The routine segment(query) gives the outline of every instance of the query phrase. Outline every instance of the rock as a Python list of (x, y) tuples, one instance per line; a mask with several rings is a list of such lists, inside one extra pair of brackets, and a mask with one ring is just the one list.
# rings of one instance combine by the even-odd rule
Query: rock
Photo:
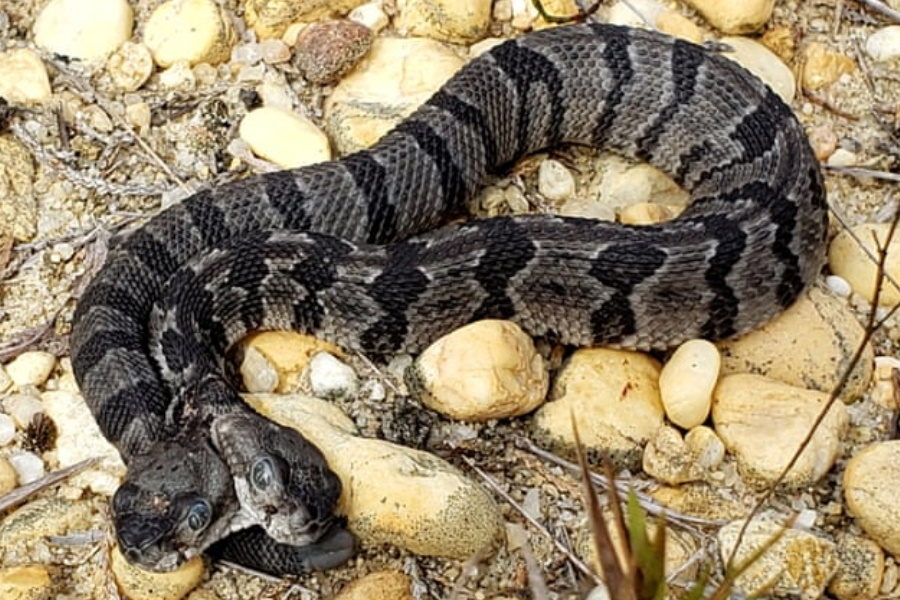
[(893, 25), (891, 26), (883, 27), (874, 32), (866, 41), (865, 48), (867, 54), (877, 61), (886, 61), (895, 59), (900, 56), (900, 25)]
[(339, 79), (357, 65), (371, 47), (374, 37), (372, 31), (365, 26), (350, 20), (335, 20), (310, 24), (300, 33), (295, 46), (295, 64), (310, 82), (318, 84), (330, 83)]
[[(757, 595), (798, 596), (803, 599), (813, 600), (821, 597), (828, 582), (837, 570), (839, 562), (834, 543), (804, 531), (790, 528), (785, 530), (780, 539), (770, 547), (737, 578), (736, 585), (743, 593)], [(748, 527), (736, 555), (737, 562), (745, 561), (761, 549), (785, 528), (783, 524), (769, 520), (756, 519)], [(724, 526), (717, 535), (723, 562), (728, 560), (734, 549), (744, 521), (736, 521)]]
[(122, 92), (133, 92), (139, 89), (149, 78), (153, 71), (153, 58), (149, 48), (143, 44), (126, 41), (108, 59), (106, 69), (113, 83)]
[(331, 152), (328, 138), (312, 121), (296, 113), (276, 108), (262, 107), (250, 111), (242, 120), (239, 127), (239, 136), (249, 144), (254, 153), (284, 168), (293, 168), (330, 160)]
[(13, 566), (0, 569), (0, 598), (7, 600), (43, 600), (50, 597), (51, 591), (51, 582), (50, 575), (46, 567), (42, 565), (30, 565), (26, 566)]
[[(750, 483), (768, 485), (777, 479), (796, 451), (821, 411), (828, 398), (826, 393), (798, 388), (757, 375), (735, 374), (723, 377), (715, 390), (712, 413), (715, 430), (737, 461), (740, 472)], [(846, 406), (836, 401), (817, 429), (808, 446), (783, 481), (783, 485), (794, 488), (813, 485), (831, 468), (841, 449), (841, 441), (846, 432), (849, 421)]]
[(39, 386), (45, 382), (56, 365), (56, 357), (48, 352), (38, 351), (29, 351), (23, 353), (6, 365), (6, 371), (16, 385), (20, 387), (28, 385)]
[(872, 600), (879, 595), (880, 586), (884, 571), (885, 558), (882, 549), (874, 542), (864, 537), (848, 534), (842, 534), (837, 541), (837, 550), (839, 561), (839, 566), (837, 572), (828, 585), (828, 591), (839, 600)]
[(291, 51), (286, 43), (279, 39), (267, 39), (258, 44), (261, 60), (267, 64), (281, 64), (290, 60), (291, 56)]
[(114, 51), (132, 35), (133, 13), (127, 0), (51, 0), (38, 15), (34, 27), (34, 39), (38, 45), (56, 54), (80, 60), (91, 60), (102, 59)]
[(702, 30), (694, 23), (676, 11), (670, 10), (665, 10), (658, 15), (655, 20), (656, 27), (662, 32), (697, 44), (702, 44), (704, 36)]
[(399, 0), (398, 5), (400, 12), (395, 19), (395, 23), (398, 28), (407, 30), (410, 34), (438, 40), (460, 43), (470, 43), (478, 40), (486, 35), (491, 15), (491, 0)]
[[(539, 30), (553, 25), (549, 23), (541, 17), (533, 3), (529, 0), (513, 0), (511, 8), (511, 23), (514, 28), (521, 31)], [(552, 16), (562, 18), (578, 15), (579, 9), (573, 0), (543, 0), (541, 3), (546, 13)]]
[(0, 53), (0, 98), (4, 99), (11, 104), (29, 106), (43, 104), (49, 100), (52, 93), (46, 68), (39, 56), (33, 51), (29, 49), (15, 49)]
[(384, 11), (381, 0), (376, 0), (359, 6), (353, 9), (348, 15), (348, 19), (364, 25), (374, 33), (377, 34), (389, 24), (389, 19)]
[(660, 486), (651, 492), (652, 498), (670, 510), (709, 520), (727, 520), (741, 518), (746, 515), (747, 509), (743, 503), (723, 493), (721, 489), (705, 483), (688, 483), (675, 486)]
[(651, 24), (656, 24), (659, 16), (668, 10), (662, 3), (656, 0), (618, 0), (611, 4), (609, 8), (608, 19), (609, 23), (634, 27), (646, 28)]
[(546, 199), (552, 202), (559, 202), (570, 198), (575, 195), (575, 179), (569, 170), (560, 162), (552, 159), (548, 159), (541, 162), (538, 172), (538, 190)]
[(160, 73), (158, 79), (160, 86), (168, 90), (175, 90), (185, 92), (192, 92), (196, 87), (196, 76), (187, 61), (177, 61), (171, 66)]
[(312, 390), (316, 396), (324, 399), (355, 398), (359, 392), (359, 380), (355, 371), (350, 367), (332, 355), (326, 352), (320, 352), (312, 356), (309, 366), (309, 377)]
[[(722, 358), (722, 373), (755, 373), (796, 386), (829, 392), (836, 386), (864, 334), (862, 327), (847, 303), (817, 288), (813, 287), (804, 292), (796, 303), (766, 325), (739, 338), (718, 343)], [(840, 396), (845, 403), (855, 401), (867, 388), (873, 372), (874, 352), (869, 345)]]
[(640, 203), (653, 203), (671, 205), (686, 205), (689, 197), (671, 178), (658, 169), (647, 164), (632, 165), (617, 156), (610, 155), (602, 158), (597, 166), (598, 171), (604, 173), (598, 194), (604, 204), (620, 209)]
[(411, 591), (412, 583), (409, 577), (402, 573), (394, 571), (377, 571), (366, 575), (352, 582), (345, 587), (335, 596), (333, 600), (413, 600), (413, 596)]
[[(30, 241), (35, 235), (37, 231), (38, 208), (33, 185), (35, 170), (30, 152), (12, 136), (0, 136), (0, 238), (12, 238), (17, 241), (24, 242)], [(0, 57), (0, 96), (4, 96), (3, 87), (10, 73), (4, 71), (2, 57)], [(4, 368), (0, 383), (0, 387), (10, 388), (11, 378)], [(12, 74), (13, 77), (27, 78), (27, 76)], [(10, 102), (14, 102), (10, 97), (6, 97)]]
[(688, 4), (692, 6), (712, 25), (724, 33), (733, 34), (751, 33), (757, 31), (765, 25), (771, 16), (774, 6), (774, 0), (743, 0), (739, 2), (734, 2), (730, 0), (687, 0)]
[(837, 148), (828, 158), (827, 163), (829, 166), (836, 167), (847, 167), (859, 164), (859, 159), (856, 153), (844, 148)]
[(343, 78), (326, 101), (324, 108), (325, 128), (339, 153), (345, 154), (370, 146), (426, 100), (452, 76), (463, 64), (463, 60), (449, 48), (432, 40), (421, 38), (377, 38), (369, 53), (353, 72)]
[(278, 377), (278, 384), (274, 391), (280, 393), (287, 393), (298, 389), (303, 375), (308, 367), (311, 357), (320, 352), (326, 352), (339, 357), (344, 356), (340, 348), (324, 341), (319, 340), (311, 336), (289, 331), (267, 331), (248, 336), (243, 343), (245, 348), (245, 354), (251, 347), (265, 358), (266, 362), (276, 369)]
[(837, 52), (829, 51), (823, 43), (814, 42), (807, 45), (804, 49), (804, 59), (801, 80), (804, 89), (813, 91), (824, 87), (838, 80), (842, 74), (850, 74), (857, 68), (853, 59)]
[(30, 483), (39, 479), (46, 474), (44, 463), (41, 457), (29, 451), (15, 452), (8, 457), (8, 461), (15, 471), (19, 485), (24, 485)]
[(9, 415), (0, 413), (0, 447), (5, 446), (13, 440), (15, 436), (15, 425), (13, 420)]
[(91, 508), (88, 502), (74, 502), (56, 496), (35, 499), (7, 514), (0, 525), (0, 539), (3, 539), (3, 550), (11, 552), (15, 549), (22, 550), (47, 536), (63, 535), (70, 532), (88, 529), (91, 525)]
[(424, 351), (407, 373), (410, 389), (428, 407), (454, 419), (469, 421), (482, 421), (522, 415), (532, 411), (545, 400), (549, 382), (547, 369), (542, 358), (536, 351), (532, 339), (516, 325), (507, 321), (486, 320), (472, 323), (441, 338)]
[(717, 348), (710, 342), (698, 339), (685, 342), (676, 350), (665, 364), (660, 374), (659, 385), (661, 399), (669, 420), (680, 427), (689, 429), (703, 423), (708, 416), (712, 400), (712, 392), (718, 380), (721, 363), (721, 359)]
[(831, 126), (824, 125), (815, 127), (809, 130), (808, 136), (816, 158), (821, 161), (825, 160), (833, 154), (837, 148), (839, 139)]
[(694, 463), (708, 474), (710, 470), (714, 469), (720, 465), (724, 459), (725, 455), (725, 447), (722, 441), (711, 428), (702, 425), (693, 428), (685, 434), (684, 440), (693, 458)]
[(240, 368), (241, 376), (246, 390), (251, 393), (270, 393), (276, 390), (279, 381), (277, 369), (268, 361), (267, 357), (252, 346), (248, 346), (244, 350)]
[(498, 506), (487, 492), (446, 462), (430, 454), (378, 440), (351, 436), (344, 415), (333, 416), (336, 408), (327, 402), (300, 396), (246, 395), (247, 399), (255, 409), (273, 420), (296, 428), (322, 450), (329, 464), (344, 484), (340, 507), (348, 518), (350, 527), (364, 545), (392, 544), (420, 555), (449, 557), (463, 559), (492, 547), (502, 533), (502, 517)]
[(148, 571), (129, 564), (116, 546), (111, 553), (110, 568), (123, 595), (131, 600), (179, 600), (189, 594), (202, 580), (205, 572), (203, 560), (199, 555), (184, 564), (174, 571), (161, 573)]
[(95, 420), (81, 397), (70, 391), (59, 390), (43, 392), (41, 396), (45, 412), (57, 426), (56, 455), (59, 467), (63, 468), (93, 457), (100, 458), (98, 464), (67, 479), (69, 484), (80, 487), (86, 487), (99, 494), (111, 496), (118, 487), (125, 472), (125, 467), (118, 452), (101, 433)]
[(143, 41), (150, 50), (157, 65), (165, 68), (181, 61), (194, 65), (201, 63), (217, 64), (229, 59), (232, 47), (237, 39), (230, 20), (214, 0), (167, 0), (155, 8), (144, 26)]
[[(790, 105), (796, 95), (796, 81), (790, 68), (783, 63), (777, 55), (761, 44), (748, 38), (740, 37), (724, 37), (720, 41), (731, 48), (733, 52), (726, 52), (721, 55), (733, 60), (764, 81), (784, 100), (786, 104)], [(737, 5), (742, 3), (733, 3)]]
[[(0, 364), (0, 392), (5, 392), (10, 389), (13, 385), (13, 381), (9, 376), (4, 367)], [(3, 142), (8, 140), (8, 138), (0, 138), (0, 144), (3, 144)]]
[(534, 437), (540, 444), (570, 456), (574, 455), (573, 417), (577, 424), (581, 440), (592, 460), (606, 455), (617, 466), (634, 468), (640, 465), (642, 448), (656, 432), (663, 420), (663, 411), (658, 389), (659, 363), (651, 357), (640, 353), (600, 348), (578, 349), (562, 369), (553, 386), (549, 402), (538, 410), (533, 420)]
[[(854, 291), (862, 295), (871, 303), (874, 299), (874, 294), (876, 287), (877, 266), (864, 251), (854, 237), (860, 240), (865, 248), (872, 254), (877, 256), (877, 247), (873, 238), (877, 238), (879, 245), (884, 245), (890, 228), (890, 223), (865, 223), (851, 227), (852, 235), (843, 229), (831, 242), (828, 252), (829, 266), (833, 274), (843, 277), (850, 285)], [(885, 272), (896, 280), (900, 280), (900, 236), (895, 235), (887, 249), (887, 259), (885, 265)], [(879, 301), (880, 306), (892, 306), (900, 302), (900, 289), (886, 280), (882, 283)]]
[(619, 222), (623, 224), (634, 225), (646, 225), (655, 224), (667, 221), (671, 219), (677, 214), (670, 207), (650, 202), (642, 202), (623, 208), (619, 213)]
[(43, 407), (39, 399), (29, 394), (17, 394), (8, 395), (2, 402), (5, 411), (20, 429), (24, 430), (30, 425), (34, 416), (38, 413), (43, 412)]
[(664, 426), (659, 428), (656, 435), (652, 437), (644, 450), (642, 461), (643, 470), (648, 474), (659, 481), (673, 485), (701, 479), (703, 474), (693, 466), (693, 458), (679, 431), (669, 426)]
[(247, 0), (244, 4), (244, 17), (246, 22), (256, 33), (260, 39), (265, 39), (281, 37), (291, 24), (299, 21), (312, 22), (326, 18), (345, 14), (354, 8), (362, 4), (364, 0)]
[(835, 275), (830, 275), (825, 277), (825, 282), (829, 290), (839, 297), (845, 298), (849, 298), (853, 291), (849, 283), (842, 277)]
[(900, 439), (871, 444), (856, 454), (848, 461), (843, 476), (844, 494), (848, 512), (856, 517), (858, 523), (867, 534), (884, 549), (893, 554), (900, 554), (900, 530), (896, 527), (900, 514), (900, 506), (897, 502), (900, 492)]
[(6, 457), (0, 457), (0, 497), (16, 488), (18, 484), (17, 475), (15, 470)]

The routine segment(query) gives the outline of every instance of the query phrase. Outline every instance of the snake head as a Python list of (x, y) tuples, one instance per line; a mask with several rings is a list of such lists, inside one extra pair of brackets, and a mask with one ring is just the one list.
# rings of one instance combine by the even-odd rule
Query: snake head
[(128, 562), (152, 571), (172, 571), (230, 532), (231, 522), (239, 507), (231, 481), (231, 473), (207, 440), (195, 440), (187, 444), (174, 441), (158, 442), (146, 453), (132, 457), (124, 482), (115, 493), (112, 504), (114, 525), (120, 549)]
[(260, 524), (269, 536), (280, 543), (301, 546), (315, 543), (330, 530), (335, 520), (334, 510), (341, 493), (341, 482), (331, 470), (321, 452), (311, 443), (295, 430), (270, 421), (251, 411), (242, 411), (221, 416), (214, 420), (212, 426), (212, 441), (231, 470), (235, 490), (241, 509), (232, 525), (234, 530), (254, 524)]

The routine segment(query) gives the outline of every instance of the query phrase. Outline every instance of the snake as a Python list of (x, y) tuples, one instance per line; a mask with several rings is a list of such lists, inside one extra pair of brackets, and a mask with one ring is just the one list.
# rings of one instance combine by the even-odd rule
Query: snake
[[(353, 555), (353, 537), (333, 511), (342, 487), (319, 450), (293, 430), (272, 423), (243, 404), (228, 358), (233, 345), (249, 332), (264, 329), (297, 329), (374, 357), (421, 350), (438, 337), (466, 323), (487, 318), (514, 320), (530, 335), (573, 346), (609, 345), (642, 350), (671, 348), (690, 338), (725, 339), (759, 327), (790, 306), (822, 270), (828, 228), (826, 194), (821, 172), (802, 125), (782, 99), (757, 77), (711, 49), (653, 31), (591, 22), (534, 31), (504, 42), (470, 61), (423, 104), (371, 147), (328, 162), (262, 174), (203, 190), (170, 207), (118, 240), (75, 308), (71, 338), (73, 371), (96, 421), (127, 462), (127, 472), (111, 503), (118, 544), (127, 560), (150, 570), (170, 570), (207, 550), (276, 574), (327, 568)], [(546, 214), (486, 218), (446, 225), (465, 211), (466, 202), (526, 155), (566, 144), (594, 146), (655, 165), (689, 193), (691, 202), (678, 217), (663, 223), (639, 226)]]

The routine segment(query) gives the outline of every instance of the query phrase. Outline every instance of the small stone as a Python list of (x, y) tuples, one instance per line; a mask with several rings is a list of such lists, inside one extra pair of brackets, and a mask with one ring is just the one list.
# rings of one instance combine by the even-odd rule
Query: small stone
[(873, 541), (860, 536), (845, 534), (838, 537), (837, 544), (839, 566), (837, 572), (828, 585), (828, 591), (839, 600), (874, 600), (879, 594), (880, 585), (884, 573), (885, 559), (883, 550)]
[[(513, 0), (511, 8), (512, 15), (511, 22), (513, 28), (522, 31), (539, 30), (553, 25), (547, 22), (538, 12), (531, 0)], [(547, 14), (564, 19), (575, 17), (579, 11), (578, 5), (572, 0), (543, 0), (541, 4)]]
[(143, 41), (150, 50), (157, 65), (166, 68), (183, 61), (193, 65), (203, 62), (217, 64), (229, 59), (236, 36), (230, 20), (214, 0), (168, 0), (155, 8), (145, 24), (143, 35)]
[(658, 18), (669, 9), (656, 0), (618, 0), (610, 5), (608, 15), (608, 23), (641, 28), (647, 28), (650, 24), (654, 24), (658, 27)]
[[(779, 57), (763, 45), (751, 39), (742, 37), (724, 37), (719, 41), (733, 49), (733, 52), (726, 52), (722, 55), (735, 61), (769, 85), (781, 98), (786, 104), (790, 105), (796, 95), (796, 82), (793, 74), (789, 67), (783, 63)], [(737, 6), (743, 3), (731, 3)]]
[(844, 148), (838, 148), (827, 158), (827, 165), (834, 167), (848, 167), (856, 165), (859, 163), (859, 159), (856, 153)]
[(841, 75), (852, 73), (856, 68), (855, 62), (850, 58), (842, 54), (828, 50), (823, 43), (813, 42), (804, 47), (804, 61), (801, 79), (804, 89), (813, 91), (824, 87), (838, 80)]
[(126, 41), (111, 55), (106, 64), (106, 69), (115, 85), (120, 91), (133, 92), (139, 89), (151, 76), (153, 69), (153, 59), (149, 48), (143, 44)]
[(249, 112), (240, 123), (239, 134), (242, 139), (249, 144), (255, 154), (287, 169), (331, 160), (331, 152), (328, 138), (312, 121), (296, 113), (272, 107), (262, 107)]
[(830, 291), (834, 292), (836, 295), (845, 298), (849, 298), (853, 291), (848, 281), (842, 277), (835, 275), (830, 275), (825, 278), (825, 282)]
[(6, 515), (0, 524), (0, 537), (3, 541), (4, 549), (11, 549), (18, 545), (49, 536), (64, 535), (72, 531), (83, 531), (91, 527), (92, 513), (93, 509), (88, 502), (67, 500), (59, 496), (35, 498)]
[(774, 6), (774, 0), (744, 0), (737, 2), (726, 0), (688, 0), (688, 4), (692, 6), (712, 25), (724, 33), (733, 34), (751, 33), (757, 31), (765, 25), (771, 16)]
[(871, 444), (852, 457), (847, 463), (843, 478), (844, 494), (848, 511), (855, 517), (864, 531), (884, 549), (893, 554), (900, 554), (900, 530), (895, 526), (900, 520), (900, 505), (896, 502), (900, 494), (900, 439)]
[[(3, 367), (4, 366), (0, 365), (0, 393), (5, 392), (11, 388), (14, 382)], [(4, 138), (0, 138), (0, 142), (1, 144)]]
[(124, 596), (132, 600), (181, 600), (202, 581), (205, 572), (203, 560), (199, 555), (173, 571), (160, 573), (141, 569), (128, 563), (117, 546), (111, 552), (110, 568)]
[(412, 583), (409, 577), (402, 573), (394, 571), (376, 571), (368, 574), (348, 584), (335, 596), (333, 600), (413, 600), (413, 596), (411, 591)]
[(689, 41), (696, 44), (701, 44), (703, 41), (703, 32), (698, 26), (688, 19), (677, 12), (669, 10), (665, 10), (658, 15), (655, 20), (656, 26), (663, 33)]
[(491, 15), (491, 0), (400, 0), (397, 5), (401, 12), (395, 19), (396, 27), (407, 30), (410, 34), (455, 43), (469, 43), (479, 40), (486, 34)]
[(171, 90), (178, 90), (188, 92), (194, 90), (196, 86), (196, 78), (188, 62), (186, 61), (177, 61), (159, 74), (159, 82), (162, 87)]
[(277, 387), (279, 379), (277, 369), (268, 361), (267, 357), (250, 345), (245, 348), (240, 368), (241, 376), (246, 390), (251, 393), (273, 393)]
[(549, 382), (549, 376), (542, 357), (537, 353), (532, 340), (516, 325), (507, 321), (485, 320), (467, 325), (441, 338), (424, 351), (406, 375), (413, 395), (418, 395), (426, 406), (454, 419), (469, 421), (482, 421), (522, 415), (532, 411), (545, 400)]
[(17, 475), (15, 470), (6, 457), (0, 457), (0, 497), (11, 491), (17, 487), (18, 481)]
[(127, 122), (132, 126), (136, 128), (140, 131), (144, 131), (150, 126), (152, 117), (150, 105), (145, 102), (138, 102), (134, 104), (130, 104), (125, 107), (125, 117)]
[(251, 27), (260, 39), (280, 38), (292, 24), (299, 22), (311, 23), (325, 18), (343, 15), (363, 3), (364, 0), (247, 0), (243, 3), (245, 12), (244, 17), (247, 25)]
[(0, 53), (0, 97), (14, 105), (39, 105), (48, 101), (52, 94), (48, 74), (45, 66), (39, 56), (33, 50), (22, 48)]
[(336, 81), (358, 64), (371, 47), (374, 37), (372, 31), (365, 26), (350, 20), (335, 20), (310, 24), (301, 32), (296, 42), (294, 62), (308, 81), (318, 84), (324, 84)]
[(16, 430), (13, 418), (6, 414), (0, 414), (0, 447), (5, 446), (11, 442), (14, 439)]
[(133, 12), (127, 0), (51, 0), (39, 14), (34, 26), (34, 39), (38, 45), (54, 53), (76, 59), (85, 60), (102, 59), (114, 51), (132, 35)]
[[(29, 242), (37, 234), (38, 216), (37, 200), (34, 189), (35, 170), (31, 152), (17, 140), (11, 136), (0, 136), (0, 237), (12, 237), (15, 241)], [(4, 368), (0, 380), (0, 385), (4, 390), (11, 387), (12, 380)], [(0, 66), (0, 91), (5, 81), (3, 70)]]
[(245, 352), (251, 347), (265, 357), (266, 362), (274, 366), (278, 374), (278, 385), (274, 391), (278, 393), (284, 393), (295, 391), (299, 388), (303, 376), (307, 370), (312, 356), (320, 352), (326, 352), (338, 357), (343, 357), (343, 352), (339, 347), (311, 336), (289, 331), (266, 331), (250, 335), (244, 342)]
[(556, 202), (563, 201), (575, 195), (575, 180), (570, 171), (560, 162), (552, 159), (548, 159), (541, 162), (538, 172), (538, 188), (540, 193), (548, 200), (552, 202)]
[(359, 391), (359, 380), (355, 371), (350, 367), (332, 355), (326, 352), (319, 352), (311, 358), (309, 366), (309, 377), (313, 393), (318, 397), (327, 399), (342, 398), (352, 398), (357, 396)]
[[(833, 274), (840, 276), (848, 282), (854, 291), (862, 295), (871, 303), (876, 290), (877, 266), (859, 245), (858, 239), (869, 252), (877, 256), (878, 248), (873, 238), (877, 238), (879, 246), (884, 244), (890, 229), (890, 223), (867, 223), (851, 227), (852, 234), (842, 230), (830, 244), (828, 254), (829, 266)], [(885, 264), (885, 273), (900, 282), (900, 236), (895, 235), (887, 248), (887, 258)], [(880, 306), (892, 306), (900, 302), (900, 289), (885, 279), (882, 283), (879, 301)]]
[(900, 57), (900, 25), (894, 25), (881, 28), (874, 32), (866, 41), (865, 47), (867, 54), (877, 61), (886, 61), (895, 59)]
[(284, 63), (290, 60), (291, 54), (290, 48), (282, 40), (276, 39), (271, 39), (260, 42), (259, 47), (261, 58), (266, 64), (279, 64)]
[(23, 430), (27, 428), (36, 414), (43, 412), (43, 407), (39, 399), (29, 394), (12, 394), (3, 400), (3, 406), (5, 411), (12, 419), (19, 428)]
[(665, 364), (660, 375), (659, 386), (662, 402), (669, 420), (683, 429), (689, 429), (703, 423), (708, 416), (712, 400), (712, 393), (718, 380), (721, 363), (721, 359), (717, 347), (708, 341), (696, 339), (685, 342), (676, 350)]
[[(778, 478), (808, 433), (828, 399), (828, 393), (798, 388), (756, 375), (745, 374), (723, 376), (715, 390), (712, 413), (715, 430), (737, 461), (742, 476), (752, 484), (769, 485)], [(809, 444), (781, 483), (792, 489), (813, 485), (830, 470), (838, 456), (849, 421), (846, 406), (836, 401), (818, 427)]]
[(385, 14), (381, 0), (377, 0), (359, 6), (353, 9), (348, 15), (348, 19), (364, 25), (374, 33), (377, 34), (389, 24), (389, 17)]
[[(756, 519), (748, 526), (739, 546), (735, 558), (737, 565), (747, 560), (761, 550), (781, 533), (781, 537), (755, 560), (751, 562), (736, 580), (736, 586), (741, 592), (759, 597), (770, 594), (780, 596), (798, 596), (804, 600), (814, 600), (822, 597), (826, 585), (838, 569), (839, 561), (834, 543), (805, 531), (791, 528), (772, 520)], [(733, 552), (744, 521), (735, 521), (721, 528), (718, 533), (720, 556), (726, 562)]]
[(676, 485), (695, 480), (702, 479), (702, 473), (694, 467), (691, 452), (677, 429), (663, 425), (651, 439), (645, 448), (642, 459), (642, 467), (645, 472), (657, 480), (670, 485)]
[(837, 149), (838, 141), (838, 137), (832, 128), (828, 126), (819, 126), (812, 128), (809, 132), (809, 139), (814, 151), (816, 158), (821, 161), (828, 159)]
[(10, 464), (16, 472), (18, 482), (21, 486), (37, 480), (45, 475), (45, 468), (43, 460), (33, 452), (18, 452), (10, 455), (8, 459)]
[(0, 569), (0, 598), (7, 600), (43, 600), (51, 596), (51, 580), (50, 575), (46, 567), (42, 565), (29, 565), (27, 566), (13, 566)]
[(694, 458), (694, 463), (699, 467), (707, 471), (718, 467), (724, 459), (725, 455), (725, 446), (721, 439), (711, 428), (704, 426), (697, 426), (688, 431), (684, 438), (686, 444)]
[(549, 401), (538, 410), (533, 419), (535, 438), (540, 444), (570, 456), (574, 455), (573, 415), (582, 441), (590, 458), (606, 456), (617, 466), (632, 468), (640, 466), (643, 445), (647, 443), (663, 422), (664, 415), (659, 394), (658, 382), (660, 367), (656, 360), (641, 353), (601, 348), (579, 349), (571, 356), (554, 383)]
[(617, 209), (640, 203), (655, 203), (671, 205), (687, 205), (688, 195), (670, 177), (658, 169), (647, 164), (632, 166), (624, 162), (618, 157), (602, 160), (597, 169), (605, 173), (598, 193), (604, 203)]
[(634, 225), (646, 225), (655, 224), (667, 221), (673, 218), (676, 214), (670, 207), (652, 202), (640, 202), (623, 208), (619, 213), (619, 222), (623, 224)]

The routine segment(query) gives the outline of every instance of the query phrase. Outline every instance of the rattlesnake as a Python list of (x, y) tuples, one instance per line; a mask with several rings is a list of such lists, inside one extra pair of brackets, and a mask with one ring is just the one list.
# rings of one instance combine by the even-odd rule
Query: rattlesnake
[[(262, 328), (298, 328), (370, 354), (416, 351), (456, 326), (484, 317), (512, 319), (533, 335), (572, 345), (611, 344), (633, 348), (666, 348), (690, 337), (725, 338), (757, 327), (792, 303), (823, 266), (827, 219), (823, 180), (800, 123), (774, 92), (735, 63), (701, 47), (652, 32), (607, 25), (585, 24), (543, 30), (499, 45), (468, 64), (419, 109), (373, 147), (333, 162), (259, 176), (199, 193), (159, 214), (118, 244), (78, 305), (72, 336), (73, 367), (86, 398), (103, 431), (129, 462), (128, 474), (113, 503), (118, 539), (128, 559), (151, 569), (171, 569), (239, 527), (255, 523), (283, 542), (321, 544), (301, 551), (276, 544), (256, 526), (216, 545), (242, 561), (276, 572), (331, 565), (350, 554), (350, 537), (330, 517), (341, 486), (317, 451), (296, 434), (267, 422), (244, 406), (223, 373), (223, 357), (231, 344), (249, 331)], [(488, 219), (430, 231), (456, 213), (487, 179), (528, 153), (564, 143), (590, 144), (642, 159), (662, 169), (692, 195), (692, 205), (678, 218), (662, 225), (638, 227), (545, 215)]]

